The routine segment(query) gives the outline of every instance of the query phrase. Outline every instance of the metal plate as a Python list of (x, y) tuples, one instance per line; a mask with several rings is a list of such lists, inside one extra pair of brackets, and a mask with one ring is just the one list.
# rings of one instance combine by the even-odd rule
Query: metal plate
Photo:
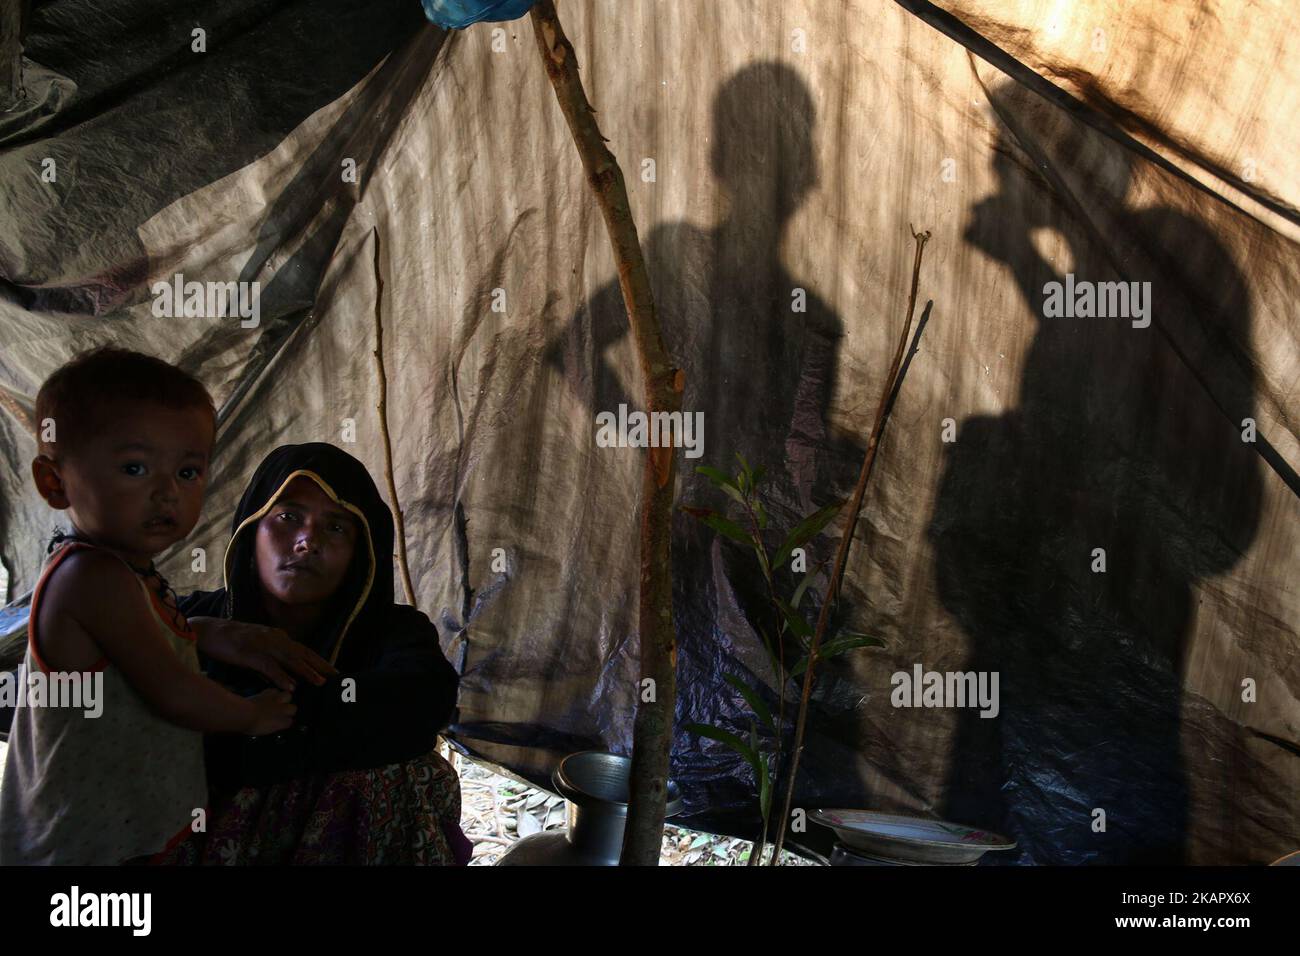
[(813, 812), (814, 821), (833, 829), (846, 846), (874, 857), (903, 862), (960, 864), (976, 862), (986, 851), (1014, 849), (1016, 842), (995, 833), (945, 821), (848, 809), (820, 809)]

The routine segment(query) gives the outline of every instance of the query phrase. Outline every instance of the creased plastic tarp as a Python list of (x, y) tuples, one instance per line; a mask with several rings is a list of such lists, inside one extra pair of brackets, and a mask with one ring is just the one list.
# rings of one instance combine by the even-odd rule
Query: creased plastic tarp
[[(1001, 862), (1267, 862), (1300, 845), (1297, 362), (1296, 11), (1280, 3), (845, 2), (561, 3), (599, 123), (625, 170), (669, 350), (686, 374), (684, 408), (705, 413), (703, 456), (679, 456), (678, 501), (725, 509), (694, 466), (732, 467), (737, 451), (769, 470), (773, 521), (780, 527), (851, 490), (904, 312), (913, 252), (909, 225), (929, 230), (917, 313), (923, 324), (879, 454), (848, 564), (842, 610), (851, 628), (887, 641), (822, 666), (795, 807), (858, 807), (935, 816), (989, 828), (1019, 841)], [(525, 20), (443, 35), (412, 3), (165, 4), (137, 2), (40, 4), (28, 29), (26, 104), (0, 118), (3, 300), (3, 554), (16, 596), (31, 588), (53, 520), (27, 484), (34, 444), (21, 425), (42, 379), (79, 348), (110, 341), (153, 352), (201, 374), (224, 410), (211, 493), (199, 528), (164, 564), (178, 589), (216, 586), (231, 508), (257, 461), (283, 441), (335, 440), (383, 475), (373, 348), (376, 313), (382, 318), (395, 470), (416, 590), (463, 676), (456, 740), (467, 749), (541, 783), (562, 754), (591, 746), (629, 752), (637, 687), (638, 450), (596, 447), (594, 417), (642, 394), (605, 234)], [(747, 708), (722, 675), (773, 685), (754, 626), (769, 615), (751, 556), (678, 513), (673, 534), (679, 694), (673, 764), (689, 825), (753, 836), (757, 821), (752, 779), (741, 758), (680, 728), (693, 720), (748, 733)], [(187, 279), (260, 281), (262, 320), (154, 317), (150, 285), (181, 272)], [(893, 674), (922, 671), (998, 673), (997, 717), (970, 707), (895, 707)], [(1149, 281), (1152, 319), (1047, 317), (1045, 284)], [(824, 852), (831, 834), (812, 822), (793, 838)], [(810, 564), (831, 556), (839, 524), (810, 546)], [(207, 52), (191, 52), (195, 23), (207, 29)], [(42, 160), (55, 160), (57, 182), (41, 182)]]

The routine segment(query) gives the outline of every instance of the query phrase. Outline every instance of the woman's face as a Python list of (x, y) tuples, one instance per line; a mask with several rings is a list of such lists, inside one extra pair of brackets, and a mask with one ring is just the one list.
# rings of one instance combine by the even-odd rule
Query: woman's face
[(288, 485), (267, 514), (258, 522), (255, 547), (257, 570), (264, 593), (282, 604), (296, 606), (326, 603), (343, 582), (351, 562), (359, 533), (357, 519), (332, 499), (311, 479), (298, 477)]

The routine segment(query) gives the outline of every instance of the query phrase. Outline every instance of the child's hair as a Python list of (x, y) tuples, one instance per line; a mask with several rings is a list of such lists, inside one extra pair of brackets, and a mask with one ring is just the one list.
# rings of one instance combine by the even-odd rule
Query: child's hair
[[(36, 437), (42, 454), (75, 451), (87, 436), (93, 435), (115, 406), (124, 401), (150, 402), (174, 409), (205, 408), (216, 418), (212, 399), (203, 384), (186, 372), (155, 357), (125, 349), (107, 346), (81, 353), (51, 374), (38, 391), (35, 409)], [(55, 443), (46, 442), (44, 425), (50, 419), (55, 423)]]

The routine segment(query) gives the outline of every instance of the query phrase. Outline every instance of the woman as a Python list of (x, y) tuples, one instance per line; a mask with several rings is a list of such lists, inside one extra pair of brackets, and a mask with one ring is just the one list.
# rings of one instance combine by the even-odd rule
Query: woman
[(209, 737), (206, 744), (211, 801), (206, 829), (171, 854), (167, 863), (468, 863), (472, 848), (459, 829), (460, 797), (457, 774), (434, 750), (438, 732), (447, 725), (455, 705), (458, 676), (441, 652), (436, 628), (421, 611), (393, 603), (393, 521), (364, 465), (333, 445), (314, 443), (278, 447), (259, 466), (239, 505), (224, 563), (224, 589), (188, 595), (180, 606), (194, 624), (218, 635), (220, 660), (205, 661), (209, 675), (242, 693), (254, 693), (272, 683), (293, 691), (298, 711), (292, 730), (271, 738)]

